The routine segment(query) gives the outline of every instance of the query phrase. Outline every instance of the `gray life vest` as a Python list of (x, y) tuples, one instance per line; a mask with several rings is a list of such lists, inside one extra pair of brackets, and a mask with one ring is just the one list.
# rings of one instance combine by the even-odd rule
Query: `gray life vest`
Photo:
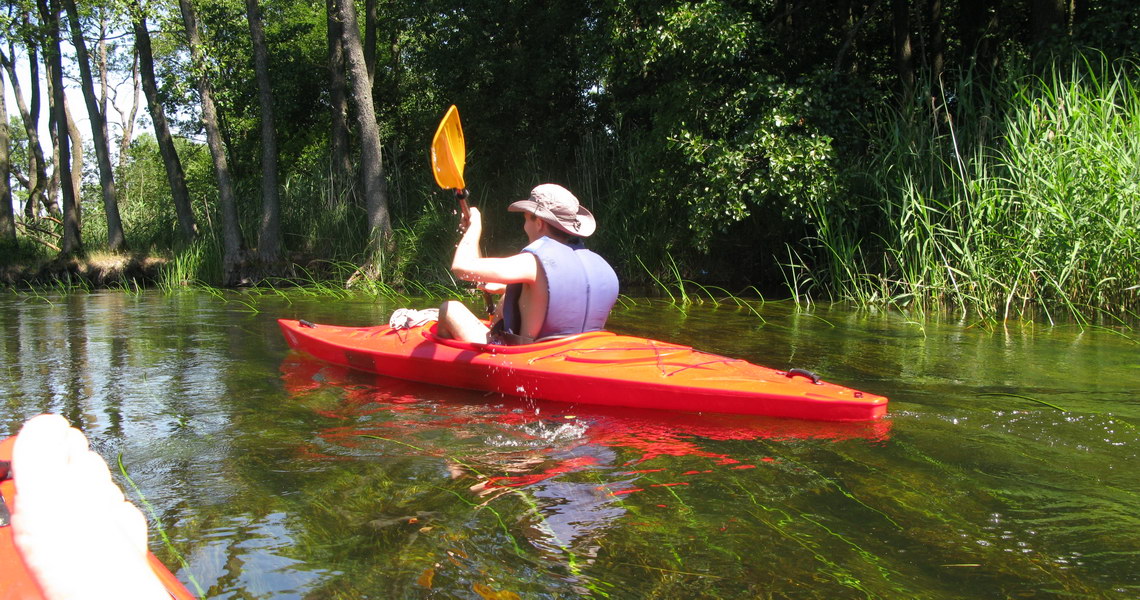
[[(549, 299), (543, 325), (535, 339), (602, 330), (618, 295), (618, 279), (612, 267), (599, 255), (585, 248), (581, 239), (577, 238), (565, 244), (548, 237), (542, 237), (523, 249), (536, 257), (546, 276)], [(501, 327), (504, 332), (518, 335), (521, 329), (521, 313), (518, 303), (523, 284), (510, 284), (505, 291)]]

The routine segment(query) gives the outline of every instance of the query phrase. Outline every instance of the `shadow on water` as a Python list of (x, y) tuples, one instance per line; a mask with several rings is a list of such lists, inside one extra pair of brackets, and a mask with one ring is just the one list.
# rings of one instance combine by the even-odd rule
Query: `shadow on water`
[(1140, 594), (1137, 480), (1140, 410), (1140, 346), (1120, 331), (1027, 325), (987, 328), (934, 315), (920, 320), (895, 313), (770, 302), (753, 308), (694, 306), (683, 310), (643, 301), (621, 309), (611, 318), (612, 329), (676, 342), (782, 369), (797, 367), (892, 398), (888, 419), (870, 424), (832, 424), (747, 417), (616, 410), (520, 401), (387, 379), (331, 367), (288, 351), (274, 320), (280, 316), (353, 326), (385, 321), (392, 307), (367, 300), (244, 295), (99, 293), (52, 297), (0, 295), (1, 334), (0, 429), (14, 433), (24, 419), (43, 411), (62, 412), (87, 432), (97, 450), (110, 459), (121, 453), (127, 469), (188, 566), (181, 569), (152, 526), (152, 547), (186, 582), (191, 574), (208, 597), (285, 598), (566, 598), (1135, 597)]

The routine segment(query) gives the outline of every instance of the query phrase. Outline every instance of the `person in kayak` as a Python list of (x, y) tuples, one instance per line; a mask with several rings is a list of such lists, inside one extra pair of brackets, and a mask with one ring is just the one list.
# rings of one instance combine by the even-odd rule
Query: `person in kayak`
[(446, 301), (440, 308), (437, 335), (477, 343), (520, 344), (602, 329), (618, 296), (618, 279), (612, 267), (600, 256), (584, 247), (583, 240), (596, 230), (595, 218), (568, 189), (548, 182), (534, 188), (527, 199), (512, 203), (507, 210), (524, 214), (523, 228), (530, 243), (516, 255), (500, 258), (482, 257), (479, 248), (482, 229), (481, 214), (473, 207), (461, 227), (465, 231), (455, 251), (451, 269), (459, 279), (477, 282), (483, 291), (503, 295), (491, 328), (459, 301)]

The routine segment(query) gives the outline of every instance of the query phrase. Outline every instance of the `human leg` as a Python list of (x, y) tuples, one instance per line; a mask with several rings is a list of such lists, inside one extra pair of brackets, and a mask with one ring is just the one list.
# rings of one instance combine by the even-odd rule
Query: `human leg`
[(170, 598), (148, 563), (146, 521), (138, 509), (125, 500), (121, 491), (111, 479), (107, 465), (99, 455), (89, 450), (86, 438), (58, 415), (41, 415), (26, 422), (13, 447), (12, 472), (18, 493), (12, 509), (11, 526), (16, 547), (46, 596), (53, 600), (95, 598)]
[(471, 312), (466, 306), (457, 301), (445, 301), (439, 309), (439, 319), (437, 323), (437, 334), (441, 337), (476, 343), (488, 343), (488, 337), (489, 329), (485, 323)]

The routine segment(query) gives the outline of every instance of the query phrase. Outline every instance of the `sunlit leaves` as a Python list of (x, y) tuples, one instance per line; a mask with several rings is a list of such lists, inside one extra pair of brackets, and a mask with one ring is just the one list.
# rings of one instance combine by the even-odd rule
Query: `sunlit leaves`
[(614, 35), (637, 58), (638, 72), (630, 70), (630, 63), (613, 65), (610, 84), (617, 94), (651, 87), (651, 94), (631, 97), (621, 108), (650, 121), (653, 137), (646, 142), (660, 169), (651, 174), (650, 186), (666, 195), (671, 208), (687, 207), (684, 215), (693, 246), (702, 249), (732, 224), (754, 217), (770, 223), (803, 217), (805, 204), (822, 199), (834, 174), (831, 140), (820, 131), (810, 89), (781, 81), (774, 63), (761, 59), (770, 51), (761, 15), (739, 10), (731, 1), (711, 0), (699, 3), (680, 2), (649, 12), (632, 2), (624, 3)]

